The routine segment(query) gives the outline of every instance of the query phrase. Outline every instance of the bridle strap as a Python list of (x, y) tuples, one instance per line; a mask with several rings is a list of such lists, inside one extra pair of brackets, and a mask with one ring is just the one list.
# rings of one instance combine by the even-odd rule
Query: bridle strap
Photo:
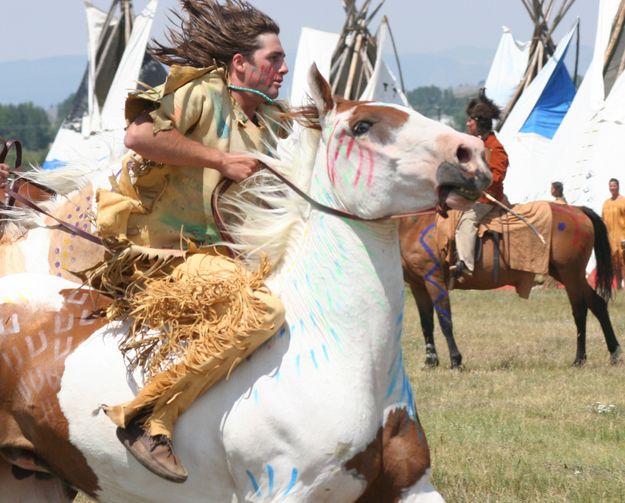
[(436, 211), (434, 208), (416, 212), (409, 212), (382, 217), (370, 218), (364, 218), (357, 215), (333, 208), (316, 201), (283, 175), (273, 168), (261, 162), (262, 167), (270, 172), (279, 179), (316, 209), (331, 215), (352, 220), (368, 222), (373, 222), (391, 219), (396, 219), (411, 216), (415, 216), (431, 214)]
[[(287, 178), (276, 170), (264, 163), (261, 163), (262, 168), (266, 169), (312, 206), (316, 209), (324, 213), (339, 217), (357, 221), (370, 222), (382, 221), (382, 220), (403, 218), (411, 216), (420, 216), (433, 214), (437, 211), (434, 208), (426, 210), (392, 215), (388, 217), (379, 217), (371, 219), (364, 218), (323, 204), (315, 200)], [(227, 230), (224, 219), (221, 214), (219, 206), (219, 199), (231, 186), (233, 181), (226, 178), (222, 178), (213, 191), (211, 198), (211, 209), (215, 224), (222, 238), (225, 242), (234, 243), (233, 238)]]
[(16, 157), (14, 170), (17, 171), (21, 168), (22, 160), (22, 146), (20, 141), (12, 139), (3, 142), (2, 146), (2, 150), (0, 150), (0, 163), (4, 162), (11, 148), (14, 147), (16, 152)]
[(6, 194), (8, 196), (7, 206), (12, 208), (15, 204), (16, 198), (10, 195), (12, 193), (18, 193), (21, 185), (27, 183), (47, 193), (52, 196), (57, 194), (55, 191), (38, 183), (32, 181), (20, 175), (22, 171), (22, 146), (19, 140), (12, 139), (5, 142), (3, 142), (0, 152), (0, 163), (4, 162), (11, 148), (14, 147), (16, 152), (15, 166), (9, 170), (9, 173), (15, 175), (15, 177), (11, 185), (7, 184)]
[[(2, 148), (0, 151), (0, 163), (4, 162), (12, 147), (15, 149), (15, 154), (16, 154), (14, 166), (9, 172), (17, 175), (21, 171), (22, 159), (22, 146), (20, 140), (10, 139), (2, 143)], [(6, 197), (11, 191), (8, 182), (5, 194), (5, 201), (2, 201), (3, 205), (6, 202), (9, 207), (13, 206), (15, 202), (14, 198), (9, 196), (7, 201)], [(12, 186), (14, 187), (17, 180), (17, 177), (13, 182)]]

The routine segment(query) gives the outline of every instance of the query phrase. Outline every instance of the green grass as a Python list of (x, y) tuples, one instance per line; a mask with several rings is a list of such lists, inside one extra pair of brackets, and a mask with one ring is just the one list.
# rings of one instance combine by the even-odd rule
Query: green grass
[[(449, 502), (622, 502), (625, 497), (625, 365), (609, 366), (608, 352), (599, 326), (593, 316), (589, 318), (587, 347), (588, 361), (582, 369), (570, 367), (575, 355), (575, 328), (566, 296), (563, 290), (535, 290), (528, 301), (521, 300), (513, 292), (452, 292), (452, 305), (457, 342), (464, 358), (464, 371), (451, 371), (445, 341), (438, 327), (435, 336), (442, 367), (422, 370), (425, 351), (417, 313), (408, 294), (404, 341), (406, 365), (414, 387), (418, 411), (430, 444), (434, 483)], [(619, 338), (625, 321), (625, 293), (609, 304), (613, 324)]]

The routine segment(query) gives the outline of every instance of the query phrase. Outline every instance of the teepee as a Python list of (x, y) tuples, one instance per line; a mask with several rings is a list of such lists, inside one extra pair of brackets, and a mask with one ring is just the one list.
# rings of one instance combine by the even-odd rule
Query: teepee
[(123, 149), (123, 133), (125, 125), (123, 110), (125, 97), (129, 91), (135, 90), (139, 82), (156, 85), (164, 81), (166, 74), (164, 68), (145, 51), (159, 0), (150, 0), (139, 15), (134, 17), (131, 0), (113, 0), (108, 11), (102, 10), (85, 0), (88, 34), (88, 64), (69, 113), (59, 130), (43, 165), (43, 169), (52, 169), (73, 162), (93, 162), (111, 155), (118, 155)]
[[(534, 27), (530, 41), (526, 43), (527, 47), (527, 63), (520, 79), (515, 89), (502, 111), (502, 115), (498, 125), (499, 130), (502, 127), (511, 111), (515, 106), (518, 100), (556, 51), (556, 45), (553, 39), (553, 34), (564, 18), (575, 0), (560, 0), (559, 5), (556, 0), (521, 0), (529, 15)], [(576, 68), (573, 81), (576, 76), (577, 70)]]
[(608, 182), (611, 177), (622, 178), (622, 163), (617, 159), (625, 134), (625, 40), (623, 25), (625, 17), (625, 0), (600, 0), (598, 7), (599, 11), (593, 58), (570, 109), (553, 139), (551, 152), (544, 162), (554, 168), (554, 179), (564, 182), (566, 199), (573, 204), (589, 206), (600, 212), (603, 201), (609, 197)]
[[(306, 75), (313, 61), (322, 73), (330, 82), (333, 94), (344, 98), (388, 102), (409, 106), (404, 91), (399, 63), (388, 19), (384, 16), (374, 35), (370, 30), (372, 20), (380, 10), (385, 1), (380, 2), (375, 8), (371, 9), (371, 0), (365, 0), (359, 8), (356, 4), (356, 0), (343, 0), (346, 17), (343, 28), (340, 34), (325, 32), (309, 28), (303, 28), (300, 37), (293, 75), (291, 97), (291, 104), (298, 105), (305, 103), (307, 92)], [(384, 59), (384, 50), (388, 38), (391, 41), (397, 62), (400, 76), (399, 84)]]
[[(538, 0), (522, 0), (534, 24), (532, 41), (523, 44), (507, 42), (508, 47), (517, 50), (510, 53), (519, 59), (524, 56), (526, 63), (513, 66), (498, 52), (495, 61), (501, 66), (497, 72), (491, 67), (490, 79), (492, 73), (504, 74), (508, 67), (515, 69), (516, 75), (511, 71), (506, 75), (508, 87), (499, 94), (510, 93), (507, 102), (502, 108), (502, 118), (498, 125), (498, 137), (508, 154), (510, 163), (505, 185), (506, 193), (511, 202), (520, 202), (535, 199), (546, 192), (544, 186), (549, 187), (554, 169), (545, 169), (542, 162), (551, 149), (552, 140), (567, 113), (576, 94), (575, 84), (565, 64), (565, 59), (576, 34), (579, 38), (579, 21), (577, 20), (565, 35), (555, 44), (552, 33), (559, 25), (575, 0), (562, 0), (558, 7), (555, 0), (544, 1)], [(487, 83), (487, 96), (493, 91)], [(516, 84), (511, 88), (512, 79), (518, 79)], [(511, 34), (504, 32), (504, 37), (512, 38)]]

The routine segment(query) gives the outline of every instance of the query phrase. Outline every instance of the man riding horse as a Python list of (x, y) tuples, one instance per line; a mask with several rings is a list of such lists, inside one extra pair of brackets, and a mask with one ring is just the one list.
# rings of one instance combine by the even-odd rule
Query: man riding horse
[[(247, 274), (232, 260), (220, 254), (213, 245), (220, 237), (208, 203), (217, 184), (224, 177), (239, 183), (260, 168), (260, 162), (244, 152), (265, 150), (277, 136), (283, 136), (282, 106), (275, 102), (284, 76), (288, 71), (277, 25), (272, 19), (243, 0), (235, 0), (222, 4), (215, 0), (182, 2), (187, 18), (176, 15), (181, 22), (180, 31), (169, 30), (170, 48), (157, 43), (152, 53), (163, 63), (172, 66), (164, 85), (130, 95), (126, 102), (127, 131), (124, 144), (134, 152), (124, 162), (122, 171), (111, 191), (98, 191), (97, 227), (101, 237), (153, 248), (180, 250), (181, 242), (188, 244), (187, 248), (202, 251), (168, 263), (169, 278), (194, 283), (196, 279), (217, 277)], [(285, 319), (282, 304), (265, 286), (249, 279), (243, 282), (251, 293), (249, 310), (256, 313), (246, 333), (237, 333), (229, 345), (202, 349), (200, 361), (183, 340), (176, 348), (184, 353), (182, 361), (170, 362), (165, 371), (155, 372), (131, 403), (104, 407), (105, 412), (118, 426), (118, 438), (145, 467), (160, 476), (175, 482), (185, 482), (188, 473), (173, 452), (172, 437), (176, 420), (205, 390), (220, 380), (279, 329)], [(172, 329), (165, 338), (177, 336)]]
[[(492, 129), (493, 121), (499, 118), (500, 112), (494, 102), (486, 97), (483, 88), (478, 97), (471, 100), (468, 105), (466, 111), (468, 118), (466, 123), (467, 133), (480, 138), (484, 141), (486, 160), (492, 174), (492, 182), (486, 192), (498, 201), (504, 201), (503, 183), (509, 163), (507, 154), (503, 146), (496, 137)], [(450, 272), (461, 280), (463, 276), (469, 276), (473, 274), (475, 262), (475, 246), (479, 224), (493, 210), (493, 204), (486, 196), (482, 196), (472, 209), (464, 211), (460, 217), (455, 233), (457, 256), (457, 262), (450, 267)]]

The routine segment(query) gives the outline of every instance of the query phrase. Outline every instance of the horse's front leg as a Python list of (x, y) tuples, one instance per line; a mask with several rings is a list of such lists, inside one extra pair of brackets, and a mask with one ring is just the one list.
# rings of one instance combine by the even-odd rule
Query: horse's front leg
[(425, 367), (435, 367), (439, 365), (439, 361), (435, 345), (434, 336), (434, 324), (433, 305), (432, 300), (427, 290), (423, 281), (419, 278), (407, 278), (406, 280), (409, 284), (414, 298), (416, 302), (419, 313), (421, 327), (425, 342), (426, 359), (425, 357)]
[(430, 282), (426, 284), (426, 288), (431, 304), (436, 312), (440, 326), (447, 343), (450, 359), (450, 367), (453, 369), (458, 369), (462, 367), (462, 356), (457, 346), (453, 333), (453, 326), (449, 293), (442, 278), (438, 278), (432, 277)]

